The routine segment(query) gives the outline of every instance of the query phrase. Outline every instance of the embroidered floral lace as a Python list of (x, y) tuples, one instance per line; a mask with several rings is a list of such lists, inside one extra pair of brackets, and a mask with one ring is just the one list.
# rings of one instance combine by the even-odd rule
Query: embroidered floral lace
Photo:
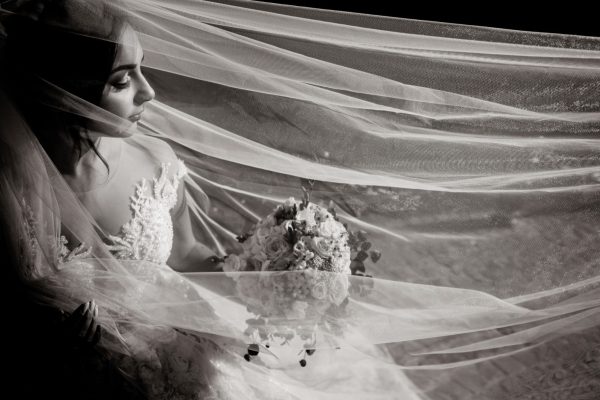
[(165, 264), (170, 255), (173, 238), (173, 229), (170, 211), (177, 202), (177, 191), (180, 181), (186, 173), (186, 167), (182, 161), (178, 159), (178, 172), (169, 180), (168, 173), (171, 163), (163, 163), (158, 177), (154, 178), (150, 186), (145, 178), (136, 187), (135, 192), (131, 199), (132, 218), (122, 226), (118, 235), (110, 235), (109, 239), (114, 243), (108, 246), (110, 250), (118, 259), (126, 259), (145, 260), (161, 264)]

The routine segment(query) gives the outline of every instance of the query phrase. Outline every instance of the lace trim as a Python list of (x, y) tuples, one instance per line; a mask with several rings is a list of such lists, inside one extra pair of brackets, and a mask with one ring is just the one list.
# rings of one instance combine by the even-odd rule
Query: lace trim
[(126, 259), (147, 260), (161, 264), (166, 263), (171, 251), (173, 232), (171, 217), (169, 212), (175, 205), (177, 201), (177, 191), (180, 181), (188, 172), (182, 160), (178, 160), (178, 170), (171, 180), (167, 175), (172, 163), (162, 163), (160, 175), (152, 180), (152, 187), (150, 188), (146, 179), (142, 179), (135, 189), (134, 195), (130, 197), (131, 203), (132, 218), (122, 226), (118, 235), (109, 235), (108, 239), (114, 244), (108, 244), (108, 248), (117, 258)]
[(61, 235), (59, 239), (58, 248), (58, 252), (57, 263), (60, 265), (75, 260), (83, 259), (89, 257), (92, 251), (92, 247), (87, 247), (85, 243), (82, 242), (79, 246), (71, 250), (67, 247), (68, 241), (64, 235)]
[[(33, 210), (26, 200), (22, 199), (21, 203), (23, 220), (23, 231), (20, 242), (22, 244), (20, 250), (20, 257), (26, 277), (31, 278), (40, 273), (36, 265), (39, 259), (40, 248), (37, 237), (39, 224), (36, 218)], [(87, 258), (92, 253), (92, 248), (87, 246), (83, 243), (71, 250), (68, 246), (68, 241), (63, 234), (58, 239), (55, 249), (56, 253), (55, 261), (58, 266), (74, 260)]]
[(23, 229), (20, 233), (18, 243), (18, 255), (20, 264), (23, 266), (22, 270), (26, 278), (32, 278), (36, 267), (36, 260), (38, 257), (39, 251), (39, 247), (36, 236), (36, 232), (38, 224), (32, 209), (24, 198), (21, 201), (22, 225)]

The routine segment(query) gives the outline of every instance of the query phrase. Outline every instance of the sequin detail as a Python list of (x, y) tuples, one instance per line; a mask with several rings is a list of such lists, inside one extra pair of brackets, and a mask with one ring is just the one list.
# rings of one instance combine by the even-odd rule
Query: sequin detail
[(131, 199), (130, 207), (132, 212), (132, 219), (122, 226), (118, 235), (110, 235), (109, 239), (114, 243), (107, 246), (117, 259), (145, 260), (164, 265), (170, 256), (173, 238), (173, 229), (170, 211), (177, 203), (177, 191), (180, 181), (188, 171), (182, 161), (178, 159), (178, 170), (171, 180), (167, 177), (171, 163), (162, 163), (159, 177), (153, 179), (151, 189), (144, 178), (136, 187), (135, 192)]

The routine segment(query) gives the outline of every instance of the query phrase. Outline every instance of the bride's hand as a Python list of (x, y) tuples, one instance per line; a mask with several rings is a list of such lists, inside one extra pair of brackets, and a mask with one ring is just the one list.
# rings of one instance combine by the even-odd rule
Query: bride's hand
[(93, 347), (100, 341), (102, 328), (95, 320), (98, 315), (98, 307), (92, 299), (91, 301), (81, 304), (73, 313), (69, 314), (62, 312), (63, 317), (61, 323), (60, 330), (62, 335), (62, 339), (69, 345), (77, 348), (86, 347)]

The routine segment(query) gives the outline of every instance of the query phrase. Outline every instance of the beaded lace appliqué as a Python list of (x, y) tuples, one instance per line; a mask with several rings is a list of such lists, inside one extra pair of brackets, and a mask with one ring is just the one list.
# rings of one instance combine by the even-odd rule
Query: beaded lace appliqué
[(69, 249), (68, 245), (68, 241), (64, 235), (61, 235), (58, 244), (58, 248), (57, 261), (59, 265), (75, 260), (84, 259), (90, 255), (92, 251), (91, 247), (87, 247), (85, 243), (82, 243), (73, 249)]
[(109, 238), (114, 244), (108, 246), (109, 250), (113, 253), (116, 258), (123, 259), (145, 260), (161, 264), (165, 264), (170, 255), (173, 237), (173, 229), (170, 211), (175, 205), (177, 201), (177, 189), (181, 180), (187, 171), (183, 162), (178, 159), (178, 171), (172, 179), (168, 179), (168, 171), (171, 163), (162, 163), (159, 177), (153, 179), (151, 189), (144, 178), (136, 187), (135, 192), (131, 199), (130, 207), (132, 212), (132, 219), (122, 226), (118, 235), (110, 235)]
[[(19, 241), (20, 245), (19, 253), (25, 276), (31, 278), (40, 272), (36, 263), (39, 258), (40, 247), (37, 240), (39, 224), (32, 209), (24, 198), (21, 203), (23, 223), (23, 231)], [(55, 254), (56, 258), (55, 260), (57, 265), (61, 265), (74, 260), (83, 259), (87, 258), (91, 253), (91, 249), (82, 243), (73, 249), (69, 249), (68, 244), (68, 240), (62, 234), (54, 244)]]

